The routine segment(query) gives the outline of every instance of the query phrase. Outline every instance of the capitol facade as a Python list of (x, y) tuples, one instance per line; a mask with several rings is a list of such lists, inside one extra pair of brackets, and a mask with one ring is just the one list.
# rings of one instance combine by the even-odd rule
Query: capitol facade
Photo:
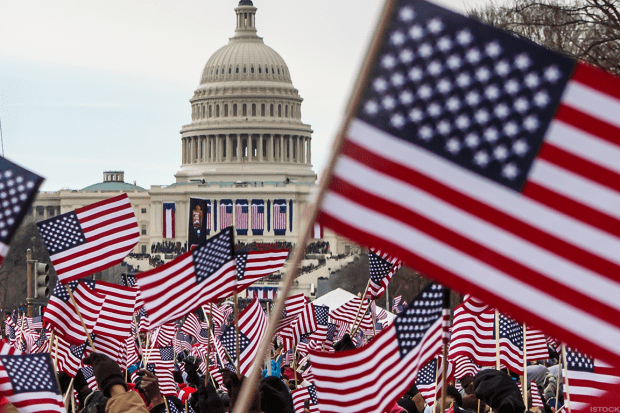
[[(122, 193), (127, 193), (132, 203), (141, 231), (140, 241), (134, 253), (150, 253), (152, 244), (164, 241), (185, 242), (189, 237), (190, 198), (204, 199), (207, 234), (211, 235), (231, 223), (236, 226), (236, 240), (246, 243), (296, 242), (302, 222), (304, 209), (316, 180), (311, 161), (312, 128), (302, 122), (302, 99), (293, 85), (288, 67), (282, 57), (256, 35), (256, 9), (251, 0), (241, 0), (235, 9), (236, 27), (233, 38), (209, 58), (200, 78), (200, 82), (191, 99), (191, 122), (181, 128), (180, 168), (174, 176), (175, 183), (165, 186), (152, 186), (148, 189), (126, 182), (123, 171), (104, 171), (102, 181), (79, 190), (63, 190), (51, 192), (40, 192), (32, 208), (37, 222)], [(174, 210), (173, 230), (164, 227), (166, 213)], [(327, 233), (325, 239), (336, 253), (336, 237)]]

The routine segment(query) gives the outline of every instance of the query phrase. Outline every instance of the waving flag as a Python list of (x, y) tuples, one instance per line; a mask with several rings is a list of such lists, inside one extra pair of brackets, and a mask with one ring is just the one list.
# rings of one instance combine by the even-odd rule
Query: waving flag
[(41, 237), (50, 255), (50, 259), (57, 273), (60, 282), (66, 283), (106, 269), (120, 263), (132, 251), (139, 241), (140, 233), (135, 215), (127, 194), (126, 194), (92, 204), (38, 223), (37, 224)]
[(95, 292), (101, 294), (105, 297), (94, 331), (97, 335), (104, 335), (115, 339), (119, 341), (124, 341), (131, 333), (131, 329), (138, 291), (136, 288), (122, 286), (101, 281), (98, 281), (94, 284)]
[(157, 347), (146, 349), (144, 349), (143, 359), (145, 356), (149, 364), (155, 364), (154, 373), (157, 377), (161, 394), (166, 396), (171, 395), (176, 396), (178, 393), (174, 379), (173, 373), (174, 369), (174, 351), (173, 347), (170, 346), (166, 347)]
[(281, 271), (286, 261), (289, 254), (289, 250), (271, 250), (267, 251), (252, 251), (245, 253), (236, 253), (235, 257), (237, 272), (237, 292), (241, 292), (256, 281), (275, 272)]
[(620, 401), (620, 369), (611, 366), (605, 363), (567, 347), (566, 351), (568, 386), (563, 389), (570, 391), (570, 408), (571, 412), (579, 413), (592, 412), (592, 408), (601, 407), (601, 402), (604, 401), (606, 405), (617, 406)]
[(235, 227), (238, 235), (247, 235), (249, 219), (248, 202), (247, 200), (236, 200), (235, 203), (236, 225)]
[[(245, 376), (249, 375), (252, 370), (257, 352), (268, 325), (268, 320), (264, 311), (257, 300), (253, 300), (251, 304), (246, 307), (243, 312), (239, 315), (240, 359), (239, 363), (240, 367), (240, 373)], [(222, 338), (222, 343), (230, 355), (236, 360), (236, 347), (235, 330), (231, 328), (226, 331)]]
[(395, 297), (394, 297), (392, 301), (392, 312), (394, 313), (398, 313), (398, 307), (402, 299), (402, 295), (400, 295)]
[(236, 285), (236, 267), (234, 259), (234, 245), (232, 228), (227, 228), (193, 250), (181, 255), (173, 261), (149, 271), (137, 274), (137, 282), (140, 288), (140, 295), (144, 301), (150, 322), (151, 328), (157, 327), (168, 321), (177, 320), (201, 305), (232, 295)]
[(372, 331), (373, 327), (372, 317), (368, 312), (368, 308), (370, 304), (370, 300), (364, 299), (363, 303), (361, 303), (362, 299), (359, 297), (354, 297), (346, 303), (330, 313), (331, 319), (338, 321), (351, 324), (356, 326), (359, 324), (362, 330)]
[(163, 221), (162, 225), (163, 229), (163, 238), (167, 238), (170, 239), (175, 238), (175, 209), (176, 211), (175, 203), (163, 203), (163, 215), (162, 213)]
[(37, 194), (38, 189), (45, 179), (7, 160), (6, 158), (0, 157), (0, 199), (2, 199), (2, 205), (0, 208), (0, 267), (9, 250), (9, 244), (16, 231), (24, 217), (28, 213), (29, 209)]
[(367, 297), (373, 300), (379, 298), (385, 291), (390, 281), (394, 274), (402, 265), (398, 260), (388, 257), (387, 255), (375, 250), (371, 250), (368, 254), (369, 260), (369, 265), (370, 281), (368, 286)]
[(400, 315), (395, 318), (394, 323), (377, 335), (375, 339), (365, 346), (355, 350), (335, 353), (310, 352), (321, 413), (359, 413), (382, 412), (393, 402), (410, 388), (420, 369), (442, 348), (442, 314), (443, 308), (449, 297), (441, 286), (434, 284), (429, 284), (418, 297), (413, 305)]
[(368, 78), (361, 81), (356, 95), (360, 100), (344, 133), (345, 140), (321, 207), (320, 221), (348, 239), (389, 252), (431, 277), (478, 297), (517, 319), (620, 367), (620, 332), (620, 278), (620, 216), (615, 206), (620, 197), (620, 148), (617, 138), (620, 128), (620, 78), (539, 47), (535, 44), (421, 0), (402, 0), (393, 2), (377, 43), (378, 52), (368, 64)]
[(295, 412), (296, 413), (304, 413), (304, 404), (306, 400), (309, 400), (309, 409), (311, 413), (318, 413), (320, 412), (316, 389), (315, 385), (309, 385), (311, 386), (299, 388), (291, 392), (291, 398), (292, 396)]
[(1, 354), (0, 359), (0, 396), (4, 396), (21, 412), (55, 412), (64, 413), (65, 411), (61, 393), (54, 372), (49, 354), (24, 355), (12, 354)]
[(317, 329), (317, 320), (316, 320), (314, 304), (307, 304), (304, 309), (291, 324), (290, 326), (280, 332), (281, 335), (284, 341), (283, 348), (286, 350), (295, 346), (301, 340), (302, 336), (309, 335)]
[(56, 334), (72, 344), (80, 344), (87, 340), (87, 337), (81, 322), (67, 290), (67, 284), (71, 289), (76, 304), (84, 323), (89, 333), (92, 333), (103, 304), (105, 300), (104, 296), (95, 292), (93, 288), (95, 282), (91, 281), (84, 282), (72, 281), (66, 284), (57, 283), (53, 291), (49, 301), (43, 318), (54, 330)]

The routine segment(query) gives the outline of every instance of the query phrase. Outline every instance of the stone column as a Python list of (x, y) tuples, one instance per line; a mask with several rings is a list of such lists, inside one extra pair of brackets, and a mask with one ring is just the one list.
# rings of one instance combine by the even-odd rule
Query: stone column
[(268, 142), (267, 159), (268, 162), (273, 162), (274, 158), (273, 156), (274, 148), (274, 138), (273, 134), (269, 134)]
[(243, 155), (241, 152), (241, 135), (239, 132), (237, 135), (237, 162), (241, 162), (242, 157), (243, 159)]
[(307, 147), (308, 154), (307, 158), (308, 164), (311, 164), (311, 138), (309, 135), (308, 140), (308, 149)]
[(232, 136), (229, 134), (227, 134), (226, 137), (226, 160), (227, 162), (231, 162), (232, 158)]
[(248, 162), (253, 162), (253, 136), (252, 134), (248, 134)]
[(186, 142), (185, 138), (182, 138), (182, 164), (185, 164), (186, 162)]
[(263, 162), (263, 153), (264, 149), (263, 144), (264, 134), (259, 134), (258, 156), (258, 160), (259, 162)]
[(188, 162), (189, 164), (193, 163), (193, 137), (188, 137), (189, 157)]

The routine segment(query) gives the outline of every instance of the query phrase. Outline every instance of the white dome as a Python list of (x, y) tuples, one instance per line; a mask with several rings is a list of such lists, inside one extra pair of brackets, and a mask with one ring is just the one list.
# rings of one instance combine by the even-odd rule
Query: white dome
[(250, 2), (242, 0), (236, 10), (237, 14), (237, 26), (234, 37), (230, 39), (229, 44), (216, 51), (208, 60), (202, 73), (200, 85), (222, 81), (262, 81), (260, 80), (292, 83), (287, 65), (282, 58), (275, 50), (264, 44), (263, 39), (256, 35), (255, 20), (256, 9)]

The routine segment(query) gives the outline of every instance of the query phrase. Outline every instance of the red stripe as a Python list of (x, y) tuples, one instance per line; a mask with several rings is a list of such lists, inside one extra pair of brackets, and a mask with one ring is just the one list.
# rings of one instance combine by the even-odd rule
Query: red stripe
[[(100, 244), (78, 251), (72, 252), (72, 250), (66, 250), (65, 252), (69, 252), (72, 254), (62, 257), (54, 257), (52, 260), (55, 266), (69, 261), (82, 256), (100, 251), (105, 248), (110, 246), (114, 246), (125, 241), (136, 239), (136, 234), (131, 234), (123, 237), (116, 238)], [(112, 251), (105, 254), (98, 254), (95, 258), (75, 264), (74, 266), (61, 269), (56, 269), (57, 273), (61, 274), (75, 268), (99, 261), (104, 258), (106, 258), (119, 252), (129, 250), (130, 253), (133, 248), (131, 245), (115, 249)], [(89, 245), (89, 243), (83, 245)]]
[(620, 78), (610, 73), (603, 70), (582, 62), (576, 64), (571, 80), (587, 85), (603, 93), (614, 97), (620, 100)]
[[(579, 265), (590, 269), (615, 281), (620, 270), (620, 266), (553, 236), (511, 216), (506, 214), (450, 188), (440, 182), (418, 172), (380, 157), (349, 141), (343, 147), (343, 154), (362, 161), (368, 166), (398, 179), (409, 185), (419, 188), (453, 205), (498, 227), (502, 228), (527, 241)], [(332, 184), (331, 188), (338, 193), (344, 192)], [(358, 191), (357, 187), (343, 189), (345, 191)], [(375, 198), (380, 201), (379, 205), (385, 201), (381, 198)], [(333, 178), (335, 183), (337, 178)], [(410, 210), (406, 210), (407, 215)]]
[(558, 193), (550, 190), (531, 181), (527, 181), (522, 191), (523, 195), (543, 204), (555, 209), (565, 214), (617, 237), (620, 237), (620, 221), (613, 217), (591, 208), (572, 199)]
[(620, 145), (620, 128), (604, 121), (561, 103), (558, 107), (554, 118), (565, 123), (581, 130), (589, 134), (594, 135), (614, 145)]
[(130, 205), (121, 205), (84, 217), (79, 217), (78, 213), (78, 219), (83, 226), (87, 223), (104, 218), (102, 222), (88, 227), (88, 230), (95, 229), (106, 225), (106, 222), (110, 221), (114, 222), (129, 218), (135, 217), (133, 210)]
[(128, 196), (127, 194), (124, 194), (104, 200), (95, 203), (79, 208), (75, 210), (75, 213), (79, 215), (79, 214), (98, 208), (102, 206), (108, 205), (124, 199), (128, 200)]
[(90, 231), (85, 232), (86, 239), (90, 244), (100, 239), (113, 235), (118, 234), (124, 231), (133, 230), (133, 235), (129, 235), (134, 238), (139, 237), (139, 232), (138, 227), (133, 223), (131, 223), (120, 227), (112, 228), (108, 230), (94, 235), (89, 233)]
[(471, 294), (475, 296), (490, 297), (489, 303), (495, 306), (503, 308), (518, 321), (526, 320), (534, 327), (547, 332), (550, 336), (557, 337), (566, 342), (570, 342), (592, 354), (600, 354), (612, 363), (620, 365), (620, 355), (603, 348), (559, 325), (544, 319), (526, 308), (532, 303), (526, 303), (522, 306), (498, 296), (476, 284), (472, 283), (456, 274), (427, 260), (421, 256), (390, 241), (365, 232), (349, 225), (331, 216), (323, 210), (319, 216), (320, 222), (333, 229), (339, 234), (347, 234), (347, 238), (354, 239), (364, 245), (391, 251), (405, 262), (415, 262), (417, 270), (422, 273), (433, 274), (435, 280), (462, 292)]
[[(549, 162), (568, 170), (609, 188), (620, 193), (620, 175), (616, 172), (589, 161), (581, 157), (575, 155), (549, 143), (542, 143), (539, 153), (539, 158), (544, 159)], [(617, 132), (620, 134), (620, 130)]]

